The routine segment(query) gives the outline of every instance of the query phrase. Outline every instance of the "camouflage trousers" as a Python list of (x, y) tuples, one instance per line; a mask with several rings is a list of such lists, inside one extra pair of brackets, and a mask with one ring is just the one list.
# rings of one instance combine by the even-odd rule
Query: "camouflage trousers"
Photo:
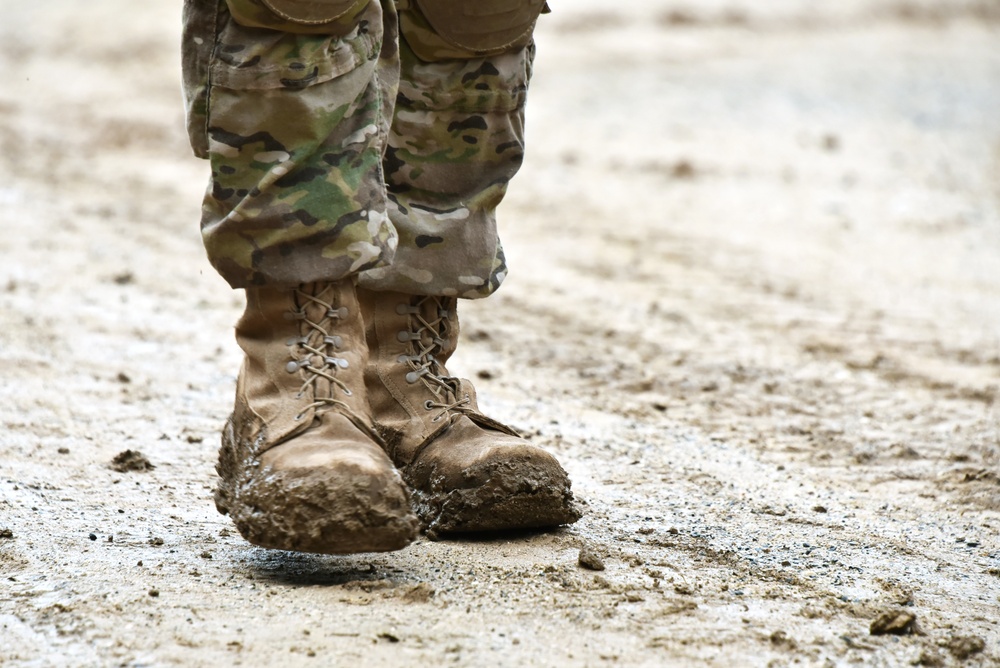
[(204, 201), (201, 227), (210, 262), (233, 287), (287, 285), (357, 276), (359, 284), (370, 289), (473, 298), (490, 295), (506, 276), (506, 265), (496, 229), (495, 210), (522, 161), (524, 106), (534, 50), (530, 35), (544, 0), (185, 0), (183, 59), (188, 128), (195, 155), (210, 160), (211, 179)]

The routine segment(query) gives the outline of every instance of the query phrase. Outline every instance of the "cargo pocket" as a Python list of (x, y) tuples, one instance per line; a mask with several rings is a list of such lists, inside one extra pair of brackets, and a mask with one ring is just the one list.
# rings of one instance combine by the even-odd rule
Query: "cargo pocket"
[(377, 57), (379, 32), (363, 21), (355, 25), (350, 33), (340, 36), (296, 33), (247, 27), (227, 16), (219, 33), (209, 72), (211, 91), (220, 88), (235, 90), (300, 89), (336, 78)]
[(530, 42), (535, 23), (545, 7), (545, 0), (409, 0), (406, 10), (400, 12), (400, 30), (416, 56), (427, 62), (498, 55), (523, 48)]
[(187, 130), (193, 153), (200, 158), (209, 158), (208, 128), (213, 91), (219, 88), (233, 90), (301, 88), (335, 78), (376, 57), (381, 29), (370, 24), (381, 19), (380, 11), (370, 12), (372, 21), (366, 21), (371, 0), (313, 0), (309, 2), (290, 0), (266, 0), (274, 9), (265, 6), (263, 0), (185, 0), (183, 11), (182, 68)]
[(221, 4), (218, 36), (211, 63), (206, 133), (212, 180), (202, 206), (202, 234), (211, 262), (234, 288), (261, 284), (286, 285), (339, 276), (382, 263), (396, 239), (385, 213), (385, 189), (380, 170), (387, 124), (378, 72), (383, 35), (382, 4), (371, 1), (350, 32), (343, 36), (298, 33), (243, 26)]
[[(322, 109), (337, 103), (337, 94), (315, 90), (322, 84), (352, 74), (364, 65), (371, 70), (379, 54), (381, 7), (375, 3), (368, 6), (368, 14), (361, 17), (349, 33), (343, 36), (305, 34), (243, 26), (221, 6), (214, 49), (209, 63), (207, 93), (203, 131), (208, 152), (215, 150), (208, 135), (220, 131), (254, 128), (272, 134), (298, 135), (297, 130), (303, 130), (301, 141), (308, 141), (309, 125)], [(353, 86), (348, 85), (342, 94), (354, 95)]]

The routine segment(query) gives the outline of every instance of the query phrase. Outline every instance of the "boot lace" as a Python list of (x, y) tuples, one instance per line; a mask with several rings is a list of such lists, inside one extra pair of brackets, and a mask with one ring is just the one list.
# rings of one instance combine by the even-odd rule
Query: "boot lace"
[(406, 364), (409, 370), (405, 377), (408, 384), (420, 382), (432, 393), (434, 399), (428, 399), (423, 403), (427, 411), (439, 410), (431, 421), (436, 423), (454, 411), (462, 413), (471, 412), (471, 398), (466, 394), (462, 397), (459, 378), (448, 375), (446, 370), (436, 357), (448, 343), (451, 312), (443, 298), (424, 296), (411, 303), (402, 303), (396, 306), (396, 314), (409, 316), (409, 328), (398, 332), (398, 341), (410, 343), (410, 353), (398, 356), (398, 362)]
[[(301, 335), (287, 339), (286, 345), (292, 349), (292, 360), (287, 363), (286, 371), (291, 374), (302, 372), (303, 380), (296, 397), (301, 399), (311, 390), (314, 399), (294, 418), (299, 421), (310, 409), (333, 406), (338, 406), (351, 413), (348, 403), (334, 397), (333, 388), (338, 388), (346, 396), (352, 396), (352, 391), (337, 375), (337, 370), (349, 368), (348, 360), (337, 356), (343, 345), (343, 338), (333, 333), (337, 323), (346, 319), (350, 315), (346, 307), (338, 307), (323, 297), (325, 290), (317, 289), (314, 295), (304, 285), (295, 289), (295, 307), (284, 314), (286, 319), (299, 321)], [(317, 384), (321, 378), (330, 383), (330, 393), (325, 396), (317, 391)]]

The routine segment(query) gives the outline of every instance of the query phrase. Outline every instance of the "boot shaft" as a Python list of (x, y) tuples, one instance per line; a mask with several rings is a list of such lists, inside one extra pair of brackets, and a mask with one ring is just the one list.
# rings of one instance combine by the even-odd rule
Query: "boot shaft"
[(237, 385), (237, 405), (243, 404), (257, 419), (262, 436), (251, 440), (261, 441), (261, 452), (310, 426), (320, 412), (337, 409), (368, 426), (370, 421), (363, 376), (368, 357), (361, 314), (353, 281), (339, 281), (331, 283), (311, 283), (293, 289), (273, 288), (248, 288), (246, 292), (247, 306), (236, 326), (236, 340), (246, 354)]
[(372, 412), (376, 417), (376, 428), (386, 443), (389, 454), (399, 467), (409, 465), (425, 445), (445, 431), (459, 418), (464, 416), (489, 429), (516, 436), (517, 431), (479, 413), (474, 386), (469, 381), (451, 376), (445, 365), (458, 345), (459, 325), (455, 298), (418, 296), (392, 292), (376, 292), (359, 289), (358, 293), (365, 322), (370, 361), (365, 373), (365, 381)]
[(454, 351), (457, 344), (459, 328), (454, 299), (408, 295), (403, 293), (359, 289), (359, 298), (364, 316), (370, 359), (365, 378), (373, 413), (377, 418), (376, 427), (387, 443), (390, 455), (398, 465), (407, 465), (419, 446), (448, 424), (447, 412), (438, 407), (455, 402), (459, 386), (457, 379), (450, 378), (444, 365)]

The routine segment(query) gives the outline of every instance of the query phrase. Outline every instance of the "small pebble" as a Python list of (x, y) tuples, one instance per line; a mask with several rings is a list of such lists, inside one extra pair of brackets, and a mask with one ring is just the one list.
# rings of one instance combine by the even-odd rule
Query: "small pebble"
[(603, 561), (590, 545), (580, 548), (578, 559), (578, 564), (582, 567), (590, 570), (599, 571), (605, 571), (605, 566)]

